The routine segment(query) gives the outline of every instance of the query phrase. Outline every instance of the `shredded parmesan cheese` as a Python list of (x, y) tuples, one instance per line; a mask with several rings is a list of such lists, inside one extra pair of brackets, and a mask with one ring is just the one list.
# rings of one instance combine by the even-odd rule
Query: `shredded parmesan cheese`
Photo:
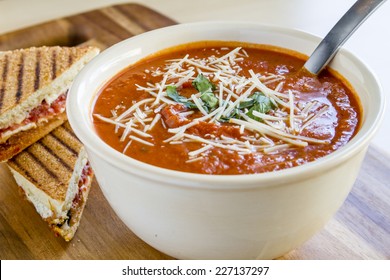
[(154, 146), (154, 144), (144, 140), (135, 136), (132, 135), (128, 137), (130, 137), (130, 138), (136, 141), (149, 146)]
[[(232, 151), (243, 155), (254, 152), (261, 152), (267, 154), (297, 147), (306, 147), (309, 143), (324, 144), (330, 141), (300, 135), (300, 133), (328, 110), (329, 106), (318, 101), (304, 103), (292, 89), (283, 90), (285, 83), (285, 76), (271, 73), (259, 73), (249, 70), (249, 76), (242, 75), (240, 65), (250, 56), (244, 49), (238, 47), (232, 50), (228, 48), (221, 48), (215, 52), (224, 51), (225, 55), (219, 56), (213, 55), (207, 58), (190, 57), (188, 54), (181, 58), (167, 60), (164, 67), (145, 69), (145, 73), (154, 77), (161, 77), (160, 82), (153, 84), (148, 82), (136, 86), (137, 90), (146, 93), (151, 97), (133, 103), (127, 110), (121, 103), (111, 113), (111, 117), (94, 114), (95, 118), (115, 126), (115, 133), (121, 133), (120, 142), (128, 141), (123, 151), (125, 153), (133, 141), (149, 146), (154, 146), (152, 134), (148, 133), (159, 125), (172, 135), (162, 142), (174, 145), (192, 142), (199, 143), (200, 148), (189, 152), (187, 163), (203, 160), (206, 151), (216, 148)], [(186, 83), (194, 81), (196, 75), (201, 73), (216, 85), (215, 97), (219, 100), (213, 109), (205, 108), (206, 102), (202, 101), (200, 92), (191, 95), (187, 100), (194, 103), (197, 108), (178, 113), (181, 118), (186, 118), (190, 122), (175, 128), (167, 128), (160, 112), (167, 106), (181, 104), (168, 96), (166, 91), (168, 86), (174, 86), (179, 89)], [(201, 136), (188, 133), (189, 128), (199, 125), (205, 121), (219, 125), (223, 122), (228, 122), (236, 125), (240, 135), (238, 139), (225, 136), (209, 135)], [(261, 92), (273, 105), (271, 112), (263, 112), (251, 109), (252, 114), (257, 120), (248, 117), (248, 108), (239, 106), (244, 102), (251, 104), (254, 92)], [(192, 117), (198, 109), (202, 117)], [(125, 110), (119, 116), (117, 110)]]
[(192, 157), (197, 156), (197, 155), (202, 153), (206, 151), (211, 148), (212, 148), (212, 145), (209, 144), (199, 149), (188, 153), (189, 156)]

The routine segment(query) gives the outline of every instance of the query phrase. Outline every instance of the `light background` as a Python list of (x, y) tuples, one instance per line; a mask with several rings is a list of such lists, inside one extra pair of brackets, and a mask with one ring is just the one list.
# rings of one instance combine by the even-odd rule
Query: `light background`
[[(104, 6), (121, 3), (135, 2), (143, 4), (168, 16), (180, 23), (209, 20), (233, 20), (254, 21), (262, 23), (296, 28), (324, 37), (328, 31), (355, 1), (351, 0), (251, 0), (198, 0), (194, 1), (184, 0), (149, 0), (127, 1), (101, 0), (0, 0), (0, 34), (49, 20)], [(377, 75), (387, 96), (390, 94), (390, 38), (388, 34), (390, 26), (390, 2), (386, 2), (361, 26), (344, 46), (359, 56)], [(390, 155), (390, 108), (390, 102), (387, 102), (387, 109), (384, 121), (379, 131), (373, 140), (373, 145), (380, 148), (384, 153)]]

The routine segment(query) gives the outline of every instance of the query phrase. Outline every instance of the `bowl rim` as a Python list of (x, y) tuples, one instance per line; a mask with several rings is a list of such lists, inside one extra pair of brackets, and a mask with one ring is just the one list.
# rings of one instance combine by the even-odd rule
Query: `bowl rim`
[[(380, 100), (379, 110), (366, 132), (362, 134), (362, 128), (366, 125), (364, 121), (357, 134), (344, 146), (328, 155), (303, 165), (271, 172), (254, 174), (216, 175), (192, 173), (167, 169), (142, 162), (125, 155), (111, 147), (95, 134), (89, 134), (90, 130), (95, 130), (77, 118), (81, 113), (77, 97), (80, 86), (89, 75), (93, 71), (117, 51), (123, 47), (152, 36), (159, 34), (171, 34), (178, 30), (210, 26), (222, 28), (234, 27), (239, 28), (259, 28), (263, 30), (276, 31), (296, 36), (303, 39), (314, 40), (320, 42), (321, 38), (308, 32), (298, 29), (247, 21), (202, 21), (202, 22), (178, 24), (149, 31), (124, 40), (106, 49), (85, 66), (75, 79), (69, 91), (66, 105), (68, 118), (75, 133), (87, 148), (104, 160), (126, 172), (138, 176), (146, 177), (150, 180), (164, 181), (174, 185), (179, 185), (183, 187), (191, 187), (213, 189), (231, 189), (260, 188), (285, 181), (291, 182), (301, 180), (302, 176), (311, 177), (325, 170), (335, 167), (365, 148), (379, 127), (384, 115), (385, 97), (378, 79), (368, 65), (350, 51), (344, 48), (340, 48), (339, 53), (350, 58), (362, 68), (368, 72), (377, 89)], [(95, 85), (92, 99), (87, 102), (89, 107), (88, 111), (91, 115), (92, 102), (100, 86)], [(84, 126), (89, 128), (89, 132)]]

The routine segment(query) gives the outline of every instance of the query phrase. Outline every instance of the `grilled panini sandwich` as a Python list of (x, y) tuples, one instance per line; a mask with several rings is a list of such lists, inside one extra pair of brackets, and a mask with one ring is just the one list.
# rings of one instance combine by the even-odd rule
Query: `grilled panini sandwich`
[(74, 78), (86, 63), (90, 61), (99, 51), (96, 47), (33, 47), (32, 48), (0, 52), (0, 162), (5, 161), (42, 137), (61, 124), (66, 120), (65, 105), (67, 92)]
[(72, 239), (79, 225), (83, 210), (87, 201), (88, 194), (90, 189), (93, 173), (88, 161), (84, 147), (74, 134), (68, 122), (67, 122), (55, 129), (50, 133), (8, 161), (6, 161), (17, 183), (23, 191), (27, 199), (34, 205), (36, 210), (55, 232), (67, 241)]

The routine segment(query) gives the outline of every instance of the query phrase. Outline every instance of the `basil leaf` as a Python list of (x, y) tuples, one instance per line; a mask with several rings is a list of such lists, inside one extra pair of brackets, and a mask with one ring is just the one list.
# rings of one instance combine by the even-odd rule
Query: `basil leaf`
[(193, 80), (192, 84), (195, 88), (195, 89), (201, 93), (200, 99), (204, 102), (204, 106), (203, 106), (207, 112), (218, 104), (218, 99), (213, 93), (213, 92), (216, 88), (216, 86), (208, 79), (202, 74), (200, 74)]
[(167, 86), (166, 92), (168, 97), (169, 97), (175, 101), (182, 104), (188, 108), (191, 109), (195, 109), (198, 107), (191, 101), (189, 101), (189, 99), (183, 96), (179, 95), (175, 86)]
[(230, 122), (228, 121), (232, 118), (240, 119), (240, 112), (242, 111), (237, 108), (236, 108), (231, 111), (231, 113), (227, 116), (221, 116), (219, 119), (220, 122)]
[(251, 100), (240, 102), (239, 106), (237, 107), (240, 109), (248, 108), (253, 106), (256, 102), (256, 100), (255, 99), (251, 99)]
[(262, 121), (261, 118), (257, 117), (253, 115), (253, 111), (257, 111), (264, 114), (268, 113), (270, 110), (275, 109), (275, 105), (274, 104), (269, 97), (265, 96), (263, 93), (259, 92), (255, 92), (251, 97), (254, 101), (254, 105), (250, 108), (246, 115), (251, 118), (257, 121)]
[(200, 98), (205, 104), (208, 108), (213, 108), (217, 105), (219, 100), (218, 99), (211, 91), (204, 91), (200, 97)]
[(194, 80), (192, 83), (192, 84), (195, 88), (197, 90), (202, 93), (206, 92), (207, 91), (214, 91), (216, 88), (216, 86), (202, 74), (199, 74)]
[(253, 119), (257, 121), (262, 121), (262, 119), (253, 115), (253, 111), (260, 111), (258, 110), (259, 108), (259, 104), (255, 104), (254, 106), (250, 108), (248, 112), (246, 114), (248, 117)]
[(259, 95), (256, 100), (258, 105), (259, 105), (257, 109), (258, 109), (258, 111), (265, 114), (269, 112), (270, 110), (275, 109), (275, 105), (274, 104), (269, 97), (267, 97), (263, 95)]

